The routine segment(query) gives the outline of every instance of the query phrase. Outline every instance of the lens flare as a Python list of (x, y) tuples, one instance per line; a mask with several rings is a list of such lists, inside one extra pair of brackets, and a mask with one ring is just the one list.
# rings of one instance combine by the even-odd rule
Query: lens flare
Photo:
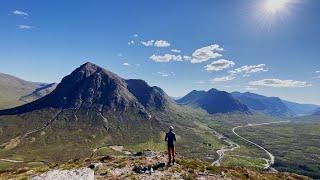
[(287, 7), (290, 2), (290, 0), (265, 0), (264, 4), (263, 5), (264, 11), (267, 13), (272, 14), (276, 14), (282, 11)]

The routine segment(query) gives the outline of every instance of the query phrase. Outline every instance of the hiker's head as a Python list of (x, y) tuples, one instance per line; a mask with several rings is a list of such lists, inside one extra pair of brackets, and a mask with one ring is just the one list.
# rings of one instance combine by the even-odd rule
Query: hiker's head
[(172, 127), (171, 125), (169, 128), (170, 131), (173, 131), (174, 129), (173, 125)]

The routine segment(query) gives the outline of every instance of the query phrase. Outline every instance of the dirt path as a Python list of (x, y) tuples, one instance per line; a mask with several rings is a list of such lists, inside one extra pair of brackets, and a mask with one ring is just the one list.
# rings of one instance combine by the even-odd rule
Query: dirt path
[(213, 130), (214, 133), (217, 138), (224, 141), (224, 142), (228, 144), (228, 146), (224, 146), (220, 149), (215, 152), (218, 154), (218, 158), (211, 164), (214, 165), (220, 166), (220, 163), (226, 152), (235, 150), (236, 149), (240, 147), (241, 146), (227, 138), (221, 134)]
[(17, 163), (23, 163), (24, 161), (15, 160), (7, 159), (0, 159), (0, 161), (4, 162)]

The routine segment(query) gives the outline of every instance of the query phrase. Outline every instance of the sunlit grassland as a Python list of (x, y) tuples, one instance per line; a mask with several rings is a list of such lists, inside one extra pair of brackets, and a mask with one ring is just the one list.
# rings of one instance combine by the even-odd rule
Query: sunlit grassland
[(260, 144), (268, 149), (272, 153), (275, 155), (275, 162), (274, 166), (277, 170), (284, 171), (294, 172), (300, 174), (306, 175), (315, 178), (320, 178), (320, 121), (316, 122), (314, 121), (310, 123), (306, 120), (305, 122), (300, 121), (299, 123), (290, 123), (273, 125), (254, 127), (250, 127), (239, 129), (239, 134)]

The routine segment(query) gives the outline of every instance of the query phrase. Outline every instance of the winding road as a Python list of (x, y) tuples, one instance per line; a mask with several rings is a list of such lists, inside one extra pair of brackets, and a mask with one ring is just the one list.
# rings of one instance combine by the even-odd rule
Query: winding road
[[(278, 122), (273, 122), (254, 124), (250, 124), (239, 126), (233, 127), (232, 130), (233, 134), (235, 135), (244, 141), (257, 147), (265, 152), (269, 157), (269, 159), (265, 159), (267, 163), (264, 168), (266, 169), (270, 169), (271, 165), (273, 165), (275, 160), (275, 158), (273, 154), (271, 153), (265, 148), (260, 145), (241, 136), (237, 133), (236, 134), (236, 129), (242, 128), (245, 127), (251, 127), (267, 125), (273, 124), (286, 123), (291, 122), (289, 121), (276, 121)], [(222, 148), (216, 151), (218, 155), (219, 156), (217, 160), (216, 160), (211, 164), (216, 165), (220, 165), (221, 160), (227, 151), (232, 151), (240, 147), (240, 145), (226, 138), (222, 135), (214, 131), (214, 132), (218, 138), (219, 139), (224, 139), (224, 142), (228, 143), (229, 145)]]

